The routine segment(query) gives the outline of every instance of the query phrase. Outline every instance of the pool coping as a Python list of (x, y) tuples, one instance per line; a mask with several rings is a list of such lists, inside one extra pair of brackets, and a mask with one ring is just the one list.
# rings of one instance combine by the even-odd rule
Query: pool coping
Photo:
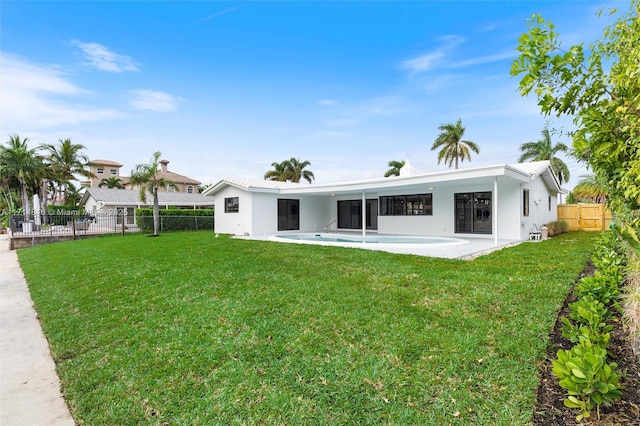
[[(289, 239), (290, 240), (273, 238), (276, 234), (271, 235), (257, 236), (237, 236), (233, 238), (268, 241), (276, 243), (302, 244), (351, 248), (382, 251), (398, 254), (404, 254), (451, 259), (472, 260), (476, 258), (504, 248), (514, 246), (527, 241), (504, 239), (499, 239), (496, 244), (493, 238), (463, 237), (448, 237), (468, 241), (468, 243), (464, 244), (451, 245), (441, 244), (437, 245), (415, 244), (406, 244), (396, 243), (392, 244), (376, 243), (367, 244), (365, 243), (351, 243), (316, 241), (309, 241)], [(336, 234), (349, 235), (346, 233), (340, 232)], [(312, 231), (307, 233), (314, 234)]]

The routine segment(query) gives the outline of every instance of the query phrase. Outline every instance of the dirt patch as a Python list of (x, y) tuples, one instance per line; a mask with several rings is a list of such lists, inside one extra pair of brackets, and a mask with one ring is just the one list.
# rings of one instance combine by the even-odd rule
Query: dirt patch
[[(566, 299), (555, 323), (548, 348), (545, 362), (540, 365), (539, 372), (540, 384), (537, 391), (537, 402), (534, 410), (533, 421), (534, 425), (554, 426), (575, 425), (640, 425), (640, 365), (633, 353), (630, 341), (622, 325), (622, 321), (614, 322), (614, 329), (611, 333), (611, 338), (608, 349), (611, 354), (611, 359), (618, 364), (618, 368), (625, 373), (625, 378), (620, 382), (624, 387), (621, 400), (617, 401), (610, 407), (601, 407), (599, 421), (595, 410), (588, 421), (576, 422), (575, 418), (579, 411), (564, 406), (564, 401), (567, 395), (564, 389), (560, 388), (552, 371), (552, 362), (556, 357), (557, 351), (561, 349), (568, 350), (574, 345), (562, 336), (561, 330), (563, 325), (560, 318), (569, 316), (569, 303), (573, 303), (576, 299), (572, 292)], [(593, 265), (590, 260), (579, 278), (593, 274), (594, 270)]]

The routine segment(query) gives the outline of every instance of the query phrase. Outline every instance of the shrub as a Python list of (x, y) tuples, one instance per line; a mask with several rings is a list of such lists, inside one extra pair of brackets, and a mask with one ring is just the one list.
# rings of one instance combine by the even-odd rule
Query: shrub
[(565, 324), (562, 330), (563, 336), (575, 343), (583, 342), (587, 340), (601, 347), (606, 348), (610, 340), (610, 333), (613, 329), (613, 326), (607, 324), (612, 315), (604, 304), (598, 301), (591, 296), (587, 296), (578, 300), (577, 302), (569, 304), (571, 321), (567, 318), (562, 318), (562, 322)]
[(582, 278), (578, 284), (575, 292), (578, 297), (586, 297), (590, 296), (604, 304), (608, 304), (613, 303), (615, 306), (620, 292), (619, 286), (621, 282), (618, 276), (614, 276), (602, 274), (599, 270), (593, 275)]
[[(203, 230), (214, 230), (214, 210), (210, 209), (159, 209), (160, 217), (160, 231)], [(153, 230), (153, 209), (136, 209), (138, 227), (142, 230), (147, 231)]]
[(621, 392), (622, 386), (618, 383), (622, 376), (617, 371), (617, 364), (614, 362), (606, 364), (607, 350), (586, 341), (568, 350), (559, 350), (557, 354), (557, 360), (553, 362), (553, 372), (559, 380), (559, 385), (567, 391), (569, 395), (563, 403), (568, 407), (582, 410), (575, 420), (580, 421), (585, 418), (589, 418), (592, 410), (600, 405), (609, 406), (616, 400), (621, 398)]
[(548, 236), (551, 237), (565, 233), (569, 231), (569, 225), (564, 221), (554, 221), (545, 225), (548, 229)]

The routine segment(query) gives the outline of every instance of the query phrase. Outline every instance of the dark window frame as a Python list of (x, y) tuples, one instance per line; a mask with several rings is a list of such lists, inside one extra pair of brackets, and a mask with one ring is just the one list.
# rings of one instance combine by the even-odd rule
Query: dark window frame
[(225, 207), (225, 213), (238, 213), (239, 211), (239, 197), (228, 197), (224, 199)]
[(473, 234), (492, 234), (493, 230), (493, 216), (494, 212), (493, 199), (493, 191), (479, 191), (477, 192), (454, 193), (454, 233)]
[(291, 199), (277, 198), (277, 209), (278, 231), (283, 231), (300, 230), (300, 199)]
[(528, 217), (530, 213), (530, 202), (529, 189), (523, 189), (523, 215), (524, 217)]
[(422, 193), (420, 194), (394, 195), (390, 196), (379, 196), (379, 216), (433, 216), (433, 193)]

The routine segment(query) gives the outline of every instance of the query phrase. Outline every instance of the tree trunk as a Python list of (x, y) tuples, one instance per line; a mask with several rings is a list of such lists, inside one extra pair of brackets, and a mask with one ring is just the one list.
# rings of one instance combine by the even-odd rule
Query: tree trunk
[(45, 178), (42, 182), (42, 189), (41, 212), (43, 215), (43, 224), (48, 224), (48, 216), (47, 212), (48, 202), (47, 198), (48, 196), (48, 189), (47, 191), (48, 182)]
[(159, 234), (159, 209), (158, 192), (157, 188), (153, 188), (153, 212), (154, 232), (154, 236), (160, 235)]
[(23, 207), (24, 221), (28, 221), (30, 217), (31, 211), (31, 206), (29, 200), (29, 198), (27, 192), (26, 183), (21, 180), (20, 179), (21, 188), (21, 192)]

